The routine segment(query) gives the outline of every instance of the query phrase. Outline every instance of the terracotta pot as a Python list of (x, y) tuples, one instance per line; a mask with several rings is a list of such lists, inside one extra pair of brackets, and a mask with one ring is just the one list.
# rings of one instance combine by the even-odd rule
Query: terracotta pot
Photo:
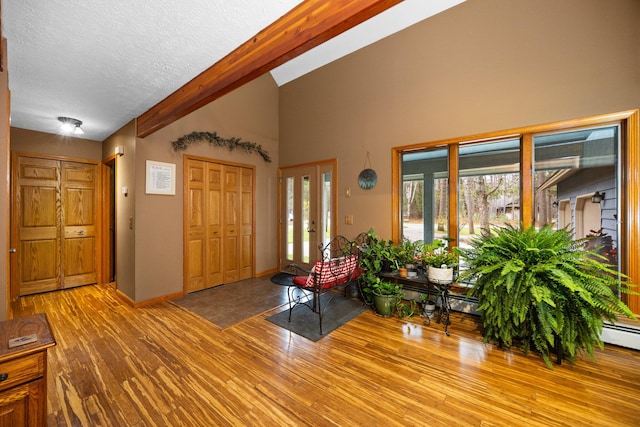
[(400, 278), (401, 277), (407, 277), (408, 271), (406, 268), (399, 268), (398, 270)]

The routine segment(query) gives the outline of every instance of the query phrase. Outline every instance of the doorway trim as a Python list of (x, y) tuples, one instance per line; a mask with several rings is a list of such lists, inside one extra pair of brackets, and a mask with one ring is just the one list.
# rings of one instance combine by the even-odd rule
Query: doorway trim
[[(101, 267), (99, 273), (99, 283), (116, 283), (117, 288), (116, 268), (117, 250), (116, 238), (117, 240), (117, 222), (115, 218), (117, 210), (116, 184), (115, 179), (117, 172), (117, 157), (115, 154), (103, 160), (99, 170), (102, 187), (101, 196), (100, 222), (102, 230), (102, 254)], [(114, 183), (110, 181), (111, 171), (113, 169)], [(111, 242), (111, 233), (113, 233), (113, 242)], [(110, 277), (111, 269), (113, 273), (113, 278)]]

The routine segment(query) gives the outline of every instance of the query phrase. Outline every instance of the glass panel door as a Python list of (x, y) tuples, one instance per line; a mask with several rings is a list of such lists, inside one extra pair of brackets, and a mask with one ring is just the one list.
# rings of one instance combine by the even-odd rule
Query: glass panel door
[(319, 225), (318, 229), (319, 233), (319, 238), (324, 247), (326, 246), (334, 234), (332, 227), (333, 224), (332, 219), (332, 170), (323, 170), (321, 173), (321, 202), (319, 220)]
[(284, 192), (283, 190), (284, 197), (286, 220), (283, 225), (284, 231), (284, 241), (285, 243), (283, 252), (286, 260), (292, 262), (294, 258), (293, 244), (294, 236), (293, 218), (294, 206), (294, 177), (290, 176), (283, 179), (284, 187)]
[(281, 173), (281, 216), (280, 220), (281, 230), (281, 250), (282, 258), (280, 264), (281, 268), (292, 262), (309, 269), (321, 256), (318, 249), (319, 244), (328, 242), (334, 232), (331, 217), (334, 207), (333, 164), (318, 164), (283, 169)]

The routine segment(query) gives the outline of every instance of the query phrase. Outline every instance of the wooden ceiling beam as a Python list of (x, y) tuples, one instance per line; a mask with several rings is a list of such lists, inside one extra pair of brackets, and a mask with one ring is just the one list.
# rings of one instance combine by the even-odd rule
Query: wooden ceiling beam
[(403, 0), (306, 0), (293, 9), (222, 59), (137, 118), (137, 136), (143, 138), (269, 71), (282, 64), (401, 2)]

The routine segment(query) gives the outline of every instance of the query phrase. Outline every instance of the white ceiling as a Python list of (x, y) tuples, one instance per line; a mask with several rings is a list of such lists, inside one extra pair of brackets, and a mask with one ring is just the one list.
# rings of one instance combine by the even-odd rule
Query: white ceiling
[[(132, 119), (143, 113), (297, 5), (300, 0), (192, 0), (185, 2), (170, 0), (5, 0), (2, 5), (2, 31), (8, 42), (9, 87), (11, 91), (11, 126), (49, 133), (59, 133), (59, 115), (83, 120), (84, 138), (102, 141)], [(345, 55), (464, 1), (460, 0), (405, 0), (396, 6), (273, 70), (272, 75), (278, 85), (282, 85)]]

